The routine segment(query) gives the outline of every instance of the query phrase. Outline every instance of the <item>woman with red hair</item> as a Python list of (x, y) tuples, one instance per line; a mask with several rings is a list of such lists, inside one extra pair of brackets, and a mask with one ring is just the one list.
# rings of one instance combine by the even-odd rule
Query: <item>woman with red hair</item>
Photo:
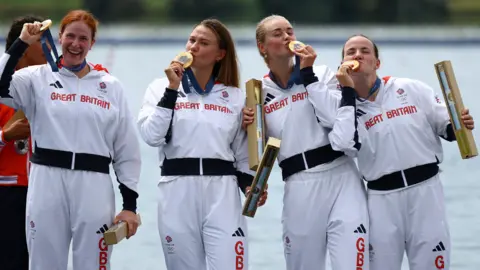
[[(14, 68), (29, 45), (41, 40), (47, 49), (45, 38), (49, 32), (42, 31), (42, 23), (25, 23), (19, 37), (0, 59), (0, 101), (24, 112), (31, 125), (33, 150), (27, 199), (27, 239), (31, 270), (67, 269), (69, 247), (72, 242), (74, 269), (110, 269), (109, 262), (112, 249), (105, 244), (102, 233), (113, 223), (124, 221), (128, 224), (128, 238), (135, 234), (138, 223), (136, 215), (137, 184), (139, 180), (141, 164), (139, 146), (132, 117), (128, 107), (122, 84), (99, 65), (92, 65), (86, 61), (87, 54), (94, 44), (98, 22), (91, 13), (80, 10), (68, 12), (61, 22), (59, 39), (62, 55), (54, 63), (49, 52), (45, 53), (50, 64), (27, 67), (14, 73)], [(114, 191), (109, 173), (109, 163), (112, 162), (119, 183), (123, 201), (123, 210), (115, 217)], [(55, 54), (55, 47), (50, 38), (49, 42)]]

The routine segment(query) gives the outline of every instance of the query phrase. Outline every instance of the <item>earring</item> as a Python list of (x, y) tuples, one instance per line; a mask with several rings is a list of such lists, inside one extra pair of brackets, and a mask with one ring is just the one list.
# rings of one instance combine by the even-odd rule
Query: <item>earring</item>
[(265, 52), (264, 57), (265, 61), (267, 58), (267, 54)]

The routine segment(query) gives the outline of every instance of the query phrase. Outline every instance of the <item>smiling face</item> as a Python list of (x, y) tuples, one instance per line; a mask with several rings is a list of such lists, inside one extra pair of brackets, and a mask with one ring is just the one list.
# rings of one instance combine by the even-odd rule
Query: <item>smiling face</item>
[(361, 36), (354, 36), (347, 41), (344, 46), (343, 51), (343, 61), (356, 60), (360, 62), (360, 69), (355, 73), (362, 73), (368, 75), (377, 73), (375, 72), (380, 66), (380, 61), (378, 58), (378, 51), (372, 41), (365, 37)]
[(270, 59), (280, 59), (293, 57), (294, 53), (289, 50), (288, 45), (291, 41), (296, 40), (296, 37), (292, 26), (288, 20), (281, 16), (276, 15), (272, 15), (261, 21), (257, 27), (257, 31), (256, 36), (258, 49), (261, 55), (266, 58), (267, 62)]
[(212, 67), (216, 63), (222, 60), (226, 53), (226, 50), (220, 48), (218, 38), (214, 32), (206, 26), (202, 25), (198, 25), (192, 32), (186, 45), (186, 50), (190, 52), (193, 55), (194, 59), (192, 67), (199, 68), (203, 68)]
[(60, 41), (65, 66), (74, 66), (79, 65), (83, 62), (94, 43), (93, 36), (93, 31), (85, 22), (81, 21), (75, 21), (67, 25), (66, 25), (62, 33), (60, 33)]

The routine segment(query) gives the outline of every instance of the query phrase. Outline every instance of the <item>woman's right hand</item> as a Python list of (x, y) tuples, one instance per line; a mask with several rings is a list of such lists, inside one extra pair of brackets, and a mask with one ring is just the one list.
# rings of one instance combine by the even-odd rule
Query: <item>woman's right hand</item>
[(352, 68), (348, 65), (344, 65), (342, 64), (339, 68), (336, 74), (336, 77), (339, 83), (342, 87), (349, 87), (354, 88), (354, 83), (352, 78), (351, 77)]
[(252, 124), (254, 120), (254, 113), (253, 109), (245, 107), (243, 109), (243, 114), (242, 129), (246, 130), (248, 125)]
[(169, 85), (168, 88), (171, 89), (178, 90), (181, 81), (184, 73), (184, 69), (182, 64), (180, 62), (172, 61), (170, 65), (164, 70), (167, 77), (169, 81)]
[(30, 45), (40, 40), (42, 33), (40, 30), (41, 26), (42, 28), (42, 23), (38, 22), (34, 22), (36, 23), (26, 23), (24, 24), (21, 32), (19, 38), (24, 42)]
[(9, 127), (4, 129), (3, 131), (3, 135), (4, 139), (8, 142), (10, 141), (21, 140), (26, 139), (30, 137), (30, 126), (26, 118), (21, 118), (23, 119), (18, 119), (12, 123)]

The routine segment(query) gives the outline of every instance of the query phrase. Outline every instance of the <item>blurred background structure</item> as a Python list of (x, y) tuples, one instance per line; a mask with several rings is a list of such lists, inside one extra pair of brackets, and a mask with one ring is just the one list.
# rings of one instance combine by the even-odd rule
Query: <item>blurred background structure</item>
[(300, 24), (431, 24), (440, 25), (480, 23), (480, 1), (476, 0), (313, 0), (294, 1), (286, 0), (141, 0), (0, 0), (0, 21), (8, 22), (13, 18), (28, 11), (58, 20), (69, 10), (79, 8), (87, 9), (94, 13), (103, 23), (123, 22), (172, 24), (195, 22), (204, 18), (214, 16), (228, 23), (255, 23), (261, 18), (273, 13), (278, 13)]
[(273, 14), (283, 15), (295, 25), (298, 38), (310, 43), (342, 43), (349, 34), (359, 32), (369, 35), (379, 43), (385, 42), (404, 43), (440, 43), (480, 44), (479, 26), (480, 22), (480, 0), (304, 0), (300, 1), (286, 0), (0, 0), (0, 41), (4, 39), (6, 29), (13, 18), (30, 12), (53, 19), (55, 27), (67, 11), (80, 8), (90, 10), (101, 22), (99, 42), (117, 45), (124, 45), (128, 43), (156, 44), (183, 43), (192, 25), (208, 17), (218, 18), (227, 24), (239, 44), (254, 42), (254, 28), (256, 23), (264, 17)]

